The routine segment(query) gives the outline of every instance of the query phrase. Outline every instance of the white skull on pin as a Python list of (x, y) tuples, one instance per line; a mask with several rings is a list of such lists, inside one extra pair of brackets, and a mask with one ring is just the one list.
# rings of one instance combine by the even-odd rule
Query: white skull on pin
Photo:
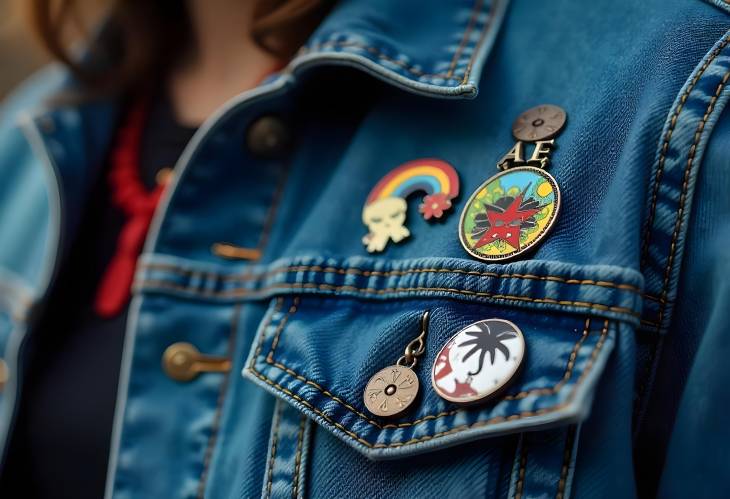
[(409, 230), (404, 226), (406, 218), (407, 204), (404, 198), (396, 197), (387, 197), (373, 202), (364, 208), (362, 217), (364, 224), (369, 228), (369, 233), (363, 237), (363, 242), (367, 247), (367, 252), (382, 252), (390, 239), (396, 243), (408, 237), (410, 234)]

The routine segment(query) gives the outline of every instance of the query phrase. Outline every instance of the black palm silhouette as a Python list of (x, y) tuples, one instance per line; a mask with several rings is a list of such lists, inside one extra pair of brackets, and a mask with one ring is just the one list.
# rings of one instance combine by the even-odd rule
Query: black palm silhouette
[(457, 346), (462, 347), (473, 345), (472, 349), (464, 355), (463, 361), (465, 361), (474, 354), (479, 352), (479, 358), (478, 369), (474, 372), (468, 374), (474, 376), (481, 372), (484, 365), (485, 356), (489, 351), (492, 366), (496, 359), (496, 351), (502, 352), (506, 359), (509, 359), (510, 353), (509, 349), (502, 343), (506, 340), (517, 337), (517, 333), (511, 329), (508, 323), (497, 322), (491, 327), (483, 322), (475, 324), (479, 331), (469, 331), (465, 333), (474, 339), (466, 340)]

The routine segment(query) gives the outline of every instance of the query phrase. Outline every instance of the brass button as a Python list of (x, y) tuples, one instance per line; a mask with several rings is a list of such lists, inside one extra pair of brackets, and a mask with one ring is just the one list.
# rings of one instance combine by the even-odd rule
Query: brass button
[(229, 359), (225, 357), (211, 356), (201, 354), (197, 348), (190, 343), (182, 342), (170, 345), (164, 352), (162, 358), (162, 367), (166, 374), (171, 378), (178, 381), (189, 381), (195, 378), (199, 374), (205, 372), (228, 372), (231, 367), (231, 363)]
[(6, 361), (0, 358), (0, 392), (2, 392), (9, 377), (9, 371)]
[(246, 143), (248, 148), (254, 155), (266, 158), (277, 158), (282, 156), (289, 150), (291, 139), (290, 133), (287, 127), (282, 120), (274, 116), (263, 116), (251, 123), (247, 132)]
[(155, 176), (156, 184), (159, 186), (164, 186), (168, 185), (171, 181), (173, 177), (173, 169), (169, 167), (164, 167), (157, 172)]

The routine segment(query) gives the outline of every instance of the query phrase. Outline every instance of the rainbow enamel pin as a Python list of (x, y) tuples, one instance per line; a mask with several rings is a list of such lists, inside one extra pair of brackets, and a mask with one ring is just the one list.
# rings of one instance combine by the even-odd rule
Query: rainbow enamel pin
[(411, 231), (405, 226), (407, 209), (406, 199), (413, 193), (422, 192), (426, 193), (419, 207), (419, 211), (425, 220), (440, 219), (452, 206), (452, 200), (459, 195), (459, 181), (457, 171), (448, 163), (439, 159), (425, 158), (407, 162), (392, 170), (379, 181), (371, 191), (366, 201), (362, 214), (362, 219), (369, 231), (362, 240), (369, 253), (382, 252), (390, 240), (397, 243), (409, 237)]

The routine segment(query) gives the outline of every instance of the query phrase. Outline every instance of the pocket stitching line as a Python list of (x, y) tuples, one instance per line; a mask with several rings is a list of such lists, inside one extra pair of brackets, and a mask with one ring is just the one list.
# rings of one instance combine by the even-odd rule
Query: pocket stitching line
[[(380, 424), (350, 404), (312, 380), (308, 379), (287, 366), (273, 359), (273, 349), (265, 359), (267, 363), (282, 370), (300, 381), (313, 387), (332, 400), (348, 409), (378, 429), (401, 428), (407, 428), (429, 420), (435, 420), (445, 417), (455, 415), (464, 411), (460, 409), (455, 409), (434, 414), (427, 415), (410, 422)], [(518, 400), (533, 395), (545, 396), (555, 394), (572, 376), (574, 367), (578, 352), (590, 332), (591, 318), (586, 318), (583, 333), (573, 347), (564, 373), (560, 380), (550, 388), (539, 388), (523, 391), (513, 395), (504, 396), (501, 400)], [(282, 323), (286, 323), (291, 315), (296, 312), (297, 308), (292, 306), (286, 318), (282, 318)], [(277, 341), (284, 327), (278, 328), (276, 338)]]
[(448, 435), (462, 432), (469, 429), (486, 426), (499, 422), (517, 420), (558, 411), (568, 405), (577, 388), (584, 377), (589, 373), (598, 354), (601, 350), (607, 336), (608, 326), (608, 320), (606, 320), (600, 339), (593, 351), (588, 365), (576, 384), (575, 388), (566, 402), (549, 408), (545, 408), (534, 411), (527, 411), (506, 417), (501, 416), (482, 421), (477, 421), (469, 425), (461, 425), (442, 432), (411, 439), (405, 442), (394, 442), (390, 444), (373, 444), (363, 439), (355, 433), (349, 430), (326, 414), (305, 400), (263, 375), (251, 366), (248, 370), (256, 377), (268, 384), (286, 393), (304, 405), (331, 424), (363, 445), (371, 449), (382, 448), (395, 448), (414, 444)]
[(281, 320), (277, 326), (273, 341), (269, 352), (265, 360), (270, 363), (273, 363), (273, 355), (278, 345), (280, 336), (283, 330), (288, 322), (289, 318), (297, 311), (300, 302), (300, 298), (301, 297), (297, 296), (292, 300), (292, 304), (286, 314)]
[[(271, 380), (256, 369), (254, 360), (257, 356), (253, 358), (248, 370), (256, 377), (273, 387), (287, 394), (304, 405), (331, 424), (359, 442), (369, 448), (393, 448), (428, 440), (453, 433), (458, 433), (465, 430), (477, 427), (486, 426), (499, 422), (516, 420), (557, 411), (568, 405), (585, 376), (592, 370), (595, 360), (603, 345), (608, 334), (609, 321), (605, 319), (599, 340), (594, 347), (591, 353), (590, 358), (585, 368), (565, 402), (549, 408), (544, 408), (533, 411), (526, 411), (508, 416), (500, 416), (481, 421), (477, 421), (469, 425), (461, 425), (442, 432), (411, 439), (405, 442), (394, 442), (390, 444), (373, 444), (365, 440), (336, 421), (309, 402), (278, 383)], [(355, 408), (351, 409), (343, 402), (339, 402), (328, 395), (331, 399), (357, 415), (361, 415)], [(370, 423), (381, 429), (393, 427), (388, 425), (382, 426), (375, 422), (365, 419)], [(263, 343), (262, 337), (259, 343)], [(322, 391), (321, 387), (315, 387)], [(417, 424), (412, 422), (410, 426)], [(264, 331), (262, 328), (262, 336)]]
[(273, 321), (274, 316), (280, 312), (283, 305), (284, 299), (283, 297), (278, 297), (274, 308), (264, 324), (261, 327), (261, 331), (259, 334), (259, 340), (255, 351), (250, 363), (250, 366), (253, 367), (256, 359), (260, 354), (262, 350), (263, 346), (264, 338), (264, 333), (266, 329), (270, 326)]

